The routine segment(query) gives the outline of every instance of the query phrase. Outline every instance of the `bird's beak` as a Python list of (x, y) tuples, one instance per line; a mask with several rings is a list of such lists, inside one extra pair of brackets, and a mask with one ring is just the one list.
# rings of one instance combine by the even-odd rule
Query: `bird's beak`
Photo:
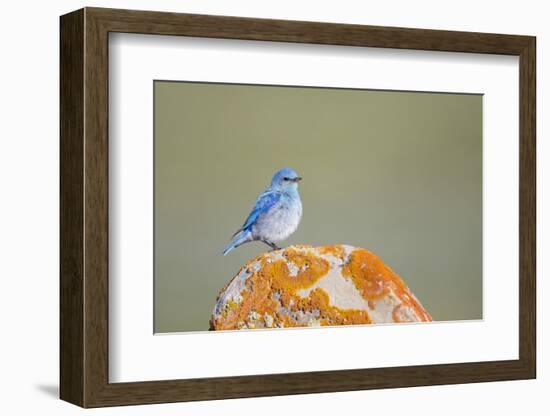
[(302, 179), (302, 177), (297, 177), (292, 180), (295, 182), (300, 182)]

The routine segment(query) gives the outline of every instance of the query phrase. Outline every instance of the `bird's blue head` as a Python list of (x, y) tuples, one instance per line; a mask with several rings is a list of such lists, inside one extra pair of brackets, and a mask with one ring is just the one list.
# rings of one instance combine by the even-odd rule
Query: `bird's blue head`
[(283, 191), (286, 190), (296, 190), (298, 186), (298, 182), (302, 179), (295, 170), (285, 167), (274, 174), (272, 180), (271, 184), (271, 188)]

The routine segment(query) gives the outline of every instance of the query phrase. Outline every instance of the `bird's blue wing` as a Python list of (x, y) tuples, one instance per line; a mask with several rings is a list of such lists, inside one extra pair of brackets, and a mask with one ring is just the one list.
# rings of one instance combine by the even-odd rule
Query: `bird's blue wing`
[(261, 194), (256, 201), (255, 205), (245, 222), (241, 229), (242, 230), (246, 229), (252, 226), (259, 216), (269, 211), (281, 198), (281, 193), (272, 191), (268, 191)]

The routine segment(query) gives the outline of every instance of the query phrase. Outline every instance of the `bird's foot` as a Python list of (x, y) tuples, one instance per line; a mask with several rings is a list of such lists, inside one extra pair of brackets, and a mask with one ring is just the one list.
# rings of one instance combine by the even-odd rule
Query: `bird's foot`
[(271, 247), (271, 248), (270, 252), (275, 251), (283, 249), (282, 248), (278, 246), (274, 243), (269, 241), (266, 241), (262, 240), (264, 243)]

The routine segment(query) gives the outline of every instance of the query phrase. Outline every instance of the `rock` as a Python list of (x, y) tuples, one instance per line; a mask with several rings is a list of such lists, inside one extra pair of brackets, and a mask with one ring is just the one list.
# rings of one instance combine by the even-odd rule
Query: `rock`
[(239, 272), (219, 294), (210, 323), (211, 330), (225, 330), (280, 327), (330, 326), (338, 325), (410, 322), (430, 322), (431, 317), (397, 274), (382, 262), (380, 258), (365, 249), (343, 245), (319, 246), (294, 246), (260, 255), (241, 268)]

